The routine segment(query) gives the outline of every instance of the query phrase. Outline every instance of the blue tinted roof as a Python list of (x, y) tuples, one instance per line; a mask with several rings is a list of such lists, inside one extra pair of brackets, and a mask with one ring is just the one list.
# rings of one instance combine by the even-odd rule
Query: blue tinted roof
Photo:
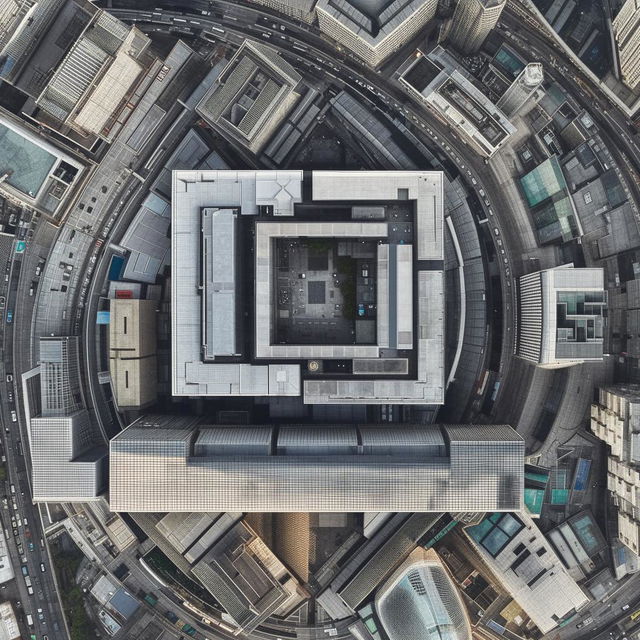
[(116, 591), (109, 602), (109, 605), (118, 612), (126, 619), (130, 617), (139, 607), (139, 602), (135, 599), (127, 592), (121, 588)]

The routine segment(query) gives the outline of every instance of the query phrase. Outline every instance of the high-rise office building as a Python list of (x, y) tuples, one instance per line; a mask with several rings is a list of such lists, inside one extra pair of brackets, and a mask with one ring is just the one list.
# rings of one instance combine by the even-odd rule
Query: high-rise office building
[(375, 67), (379, 65), (389, 56), (416, 36), (421, 29), (435, 16), (438, 6), (438, 0), (392, 0), (392, 2), (363, 0), (319, 0), (316, 9), (321, 31), (331, 37), (341, 45), (352, 51), (370, 65)]
[(232, 427), (228, 426), (199, 426), (194, 418), (175, 416), (152, 416), (140, 418), (110, 441), (110, 498), (112, 511), (149, 512), (255, 512), (285, 512), (454, 511), (519, 510), (523, 503), (524, 441), (510, 426), (398, 426), (392, 429), (368, 425), (314, 426), (304, 425)]
[(542, 63), (529, 63), (516, 78), (506, 91), (497, 102), (497, 106), (508, 118), (518, 113), (533, 97), (542, 84), (544, 77)]
[(435, 551), (417, 548), (380, 588), (376, 595), (375, 604), (380, 622), (390, 640), (436, 640), (444, 638), (451, 640), (471, 640), (471, 629), (468, 616), (460, 595)]
[(272, 9), (289, 17), (311, 24), (315, 17), (315, 12), (314, 7), (317, 0), (249, 0), (257, 4), (262, 5)]
[(517, 355), (537, 365), (548, 368), (568, 366), (586, 361), (602, 360), (603, 355), (604, 333), (604, 317), (606, 308), (607, 296), (604, 286), (604, 274), (602, 268), (576, 268), (562, 266), (525, 275), (519, 279), (518, 290)]
[(633, 90), (640, 84), (640, 0), (627, 0), (624, 4), (613, 21), (613, 31), (617, 46), (621, 76), (622, 81)]
[(459, 0), (452, 18), (448, 39), (455, 48), (464, 54), (473, 54), (481, 47), (489, 33), (495, 26), (498, 21), (507, 0)]
[(591, 431), (610, 446), (607, 467), (607, 485), (618, 508), (618, 536), (623, 543), (637, 555), (640, 551), (640, 385), (618, 385), (599, 389), (599, 401), (591, 406)]
[(82, 401), (77, 337), (57, 337), (44, 337), (40, 339), (41, 415), (33, 417), (27, 415), (32, 466), (32, 478), (33, 498), (36, 502), (63, 502), (95, 500), (105, 488), (107, 469), (107, 449), (98, 436)]
[(66, 416), (76, 412), (82, 408), (82, 399), (80, 386), (78, 338), (74, 336), (65, 337), (42, 337), (39, 342), (40, 348), (40, 364), (42, 411), (42, 416)]
[(255, 532), (245, 522), (238, 522), (219, 539), (192, 568), (192, 573), (222, 606), (238, 627), (237, 635), (251, 631), (271, 615), (286, 617), (304, 602), (309, 595)]
[(300, 98), (302, 77), (276, 50), (262, 43), (245, 41), (237, 51), (211, 87), (204, 95), (196, 107), (198, 113), (225, 136), (256, 153), (262, 149), (295, 106)]
[(106, 446), (95, 446), (95, 435), (87, 410), (83, 409), (66, 416), (35, 417), (31, 419), (30, 446), (32, 465), (32, 485), (34, 502), (81, 502), (97, 499), (106, 486), (107, 458)]

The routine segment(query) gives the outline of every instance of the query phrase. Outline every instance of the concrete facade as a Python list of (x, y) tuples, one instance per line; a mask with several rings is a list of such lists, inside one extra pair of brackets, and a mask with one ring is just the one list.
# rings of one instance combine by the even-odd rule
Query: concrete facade
[(589, 360), (596, 361), (602, 359), (604, 342), (604, 315), (607, 299), (604, 284), (604, 273), (602, 268), (574, 268), (570, 265), (532, 273), (521, 277), (518, 284), (517, 355), (533, 363), (547, 368), (568, 366)]
[(637, 514), (640, 507), (639, 497), (640, 493), (640, 385), (619, 385), (614, 387), (600, 388), (599, 393), (599, 402), (591, 405), (591, 431), (610, 447), (607, 468), (607, 486), (618, 509), (618, 537), (636, 556), (640, 551), (640, 519)]
[(112, 387), (116, 403), (119, 408), (141, 408), (153, 403), (157, 396), (156, 322), (156, 302), (151, 300), (129, 299), (116, 299), (110, 300), (109, 349), (109, 365)]
[(466, 55), (477, 52), (484, 42), (489, 33), (495, 26), (498, 21), (507, 0), (459, 0), (454, 13), (448, 39), (451, 44), (462, 53)]
[(363, 10), (362, 4), (345, 0), (332, 1), (328, 0), (319, 0), (316, 6), (316, 10), (321, 31), (374, 67), (378, 66), (393, 53), (407, 43), (435, 17), (439, 0), (394, 0), (382, 8), (373, 5), (369, 11)]

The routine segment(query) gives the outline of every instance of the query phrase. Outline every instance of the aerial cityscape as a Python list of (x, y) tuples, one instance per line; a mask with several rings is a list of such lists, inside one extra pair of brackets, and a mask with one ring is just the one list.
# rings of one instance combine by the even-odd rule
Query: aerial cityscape
[(0, 0), (0, 636), (2, 640), (640, 640), (640, 0)]

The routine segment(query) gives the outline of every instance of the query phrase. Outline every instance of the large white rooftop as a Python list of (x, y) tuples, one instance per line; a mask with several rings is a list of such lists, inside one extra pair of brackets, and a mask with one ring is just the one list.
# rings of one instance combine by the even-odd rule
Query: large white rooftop
[[(304, 388), (305, 403), (373, 403), (402, 402), (432, 404), (444, 402), (443, 182), (441, 172), (413, 171), (319, 171), (305, 176), (302, 171), (190, 171), (173, 171), (172, 198), (172, 368), (173, 394), (187, 396), (298, 396)], [(376, 269), (377, 318), (356, 325), (357, 331), (371, 331), (369, 337), (340, 342), (329, 339), (302, 343), (275, 338), (276, 311), (282, 285), (275, 286), (277, 243), (285, 239), (305, 243), (313, 239), (341, 242), (350, 257), (367, 250)], [(355, 378), (333, 379), (327, 374), (302, 381), (301, 366), (308, 360), (352, 359)], [(399, 237), (392, 213), (385, 212), (387, 204), (399, 211), (404, 206), (407, 236)], [(254, 302), (253, 322), (247, 322), (242, 310)], [(374, 217), (364, 215), (374, 203), (382, 203)], [(251, 276), (254, 293), (252, 301), (246, 289)], [(336, 213), (346, 207), (353, 210), (352, 216)], [(416, 358), (415, 367), (409, 367), (409, 358)]]

